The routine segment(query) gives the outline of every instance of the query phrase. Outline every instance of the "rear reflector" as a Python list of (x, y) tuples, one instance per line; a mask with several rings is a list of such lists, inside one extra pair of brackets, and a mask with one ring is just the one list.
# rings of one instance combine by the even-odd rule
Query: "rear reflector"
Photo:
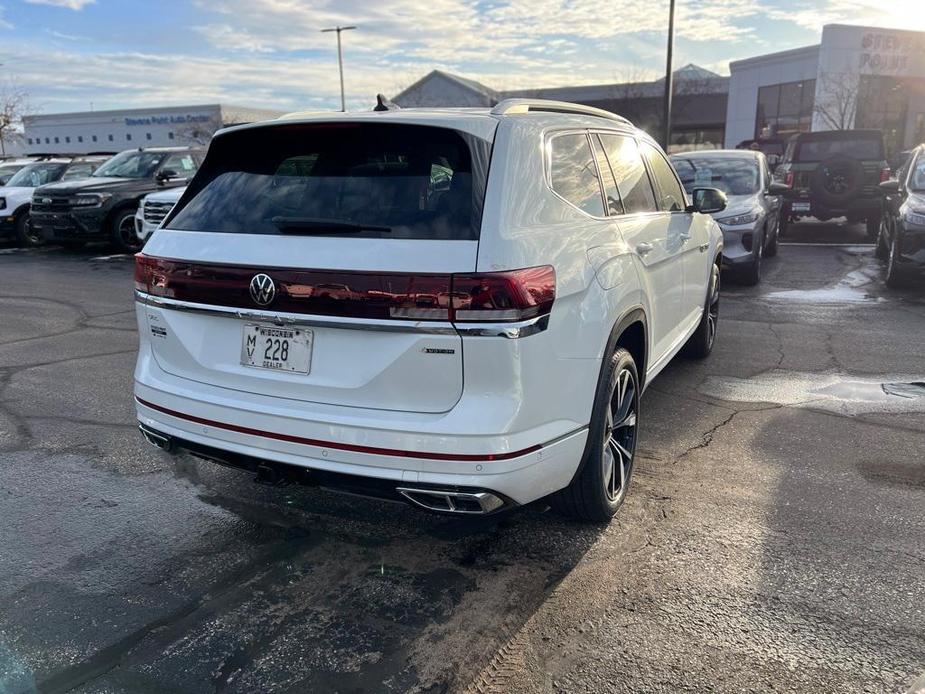
[[(135, 289), (146, 294), (203, 304), (304, 314), (360, 318), (455, 322), (515, 322), (549, 314), (555, 298), (555, 272), (551, 265), (504, 272), (477, 274), (427, 274), (254, 268), (162, 259), (139, 254), (135, 255)], [(259, 304), (251, 293), (251, 281), (257, 274), (266, 274), (274, 281), (275, 293), (270, 302)]]

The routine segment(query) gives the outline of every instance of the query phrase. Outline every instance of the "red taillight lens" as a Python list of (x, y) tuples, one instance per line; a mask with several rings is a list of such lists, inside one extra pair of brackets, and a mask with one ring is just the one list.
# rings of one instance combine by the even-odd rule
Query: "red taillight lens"
[[(135, 257), (135, 289), (148, 294), (204, 304), (297, 313), (372, 319), (394, 319), (428, 321), (519, 321), (550, 313), (555, 296), (555, 270), (550, 266), (495, 273), (456, 275), (250, 268), (161, 259), (139, 253)], [(250, 293), (250, 281), (258, 273), (268, 274), (274, 282), (276, 295), (269, 304), (257, 305)]]
[(787, 171), (785, 179), (785, 185), (792, 188), (794, 184), (794, 171)]
[(884, 182), (890, 179), (891, 172), (891, 168), (883, 168), (880, 172), (880, 183)]
[(460, 322), (489, 321), (519, 321), (550, 313), (554, 301), (556, 280), (554, 268), (549, 265), (506, 272), (453, 276), (453, 315), (451, 319)]

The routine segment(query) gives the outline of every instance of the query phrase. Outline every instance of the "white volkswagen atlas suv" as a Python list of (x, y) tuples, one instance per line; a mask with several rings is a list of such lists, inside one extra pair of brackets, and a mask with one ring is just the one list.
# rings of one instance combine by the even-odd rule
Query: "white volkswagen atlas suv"
[(133, 392), (142, 433), (154, 445), (254, 472), (262, 483), (294, 482), (401, 500), (437, 512), (484, 515), (549, 496), (554, 507), (582, 519), (605, 522), (624, 501), (632, 474), (643, 389), (681, 349), (702, 358), (713, 348), (718, 311), (722, 233), (710, 215), (725, 206), (724, 194), (712, 188), (693, 189), (690, 202), (665, 155), (651, 139), (626, 120), (605, 111), (558, 102), (509, 99), (489, 109), (398, 109), (382, 99), (374, 112), (348, 114), (294, 114), (274, 121), (227, 128), (214, 137), (203, 166), (136, 260), (135, 283), (140, 345)]

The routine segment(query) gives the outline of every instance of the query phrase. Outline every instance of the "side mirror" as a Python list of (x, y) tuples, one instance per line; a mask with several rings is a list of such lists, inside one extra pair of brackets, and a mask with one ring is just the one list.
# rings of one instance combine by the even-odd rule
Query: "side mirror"
[(170, 169), (163, 169), (157, 173), (157, 180), (161, 182), (165, 182), (178, 177), (179, 174), (174, 170)]
[(767, 194), (771, 196), (788, 196), (792, 191), (790, 187), (782, 183), (772, 181), (769, 185)]
[(879, 187), (881, 194), (885, 195), (899, 193), (900, 181), (896, 179), (890, 179), (879, 183)]
[(692, 212), (698, 212), (706, 214), (711, 214), (723, 211), (727, 205), (727, 197), (725, 193), (718, 189), (714, 188), (694, 188), (692, 192), (692, 204), (687, 211)]
[(771, 171), (775, 170), (780, 163), (781, 159), (781, 156), (777, 154), (770, 154), (766, 156), (768, 165)]

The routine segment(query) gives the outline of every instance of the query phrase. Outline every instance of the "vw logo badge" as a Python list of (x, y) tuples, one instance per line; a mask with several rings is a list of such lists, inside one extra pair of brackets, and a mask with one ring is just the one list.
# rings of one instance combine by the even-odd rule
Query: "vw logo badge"
[(276, 295), (276, 289), (275, 284), (271, 277), (262, 273), (254, 276), (250, 282), (249, 288), (251, 297), (255, 303), (261, 306), (266, 306), (272, 303)]

